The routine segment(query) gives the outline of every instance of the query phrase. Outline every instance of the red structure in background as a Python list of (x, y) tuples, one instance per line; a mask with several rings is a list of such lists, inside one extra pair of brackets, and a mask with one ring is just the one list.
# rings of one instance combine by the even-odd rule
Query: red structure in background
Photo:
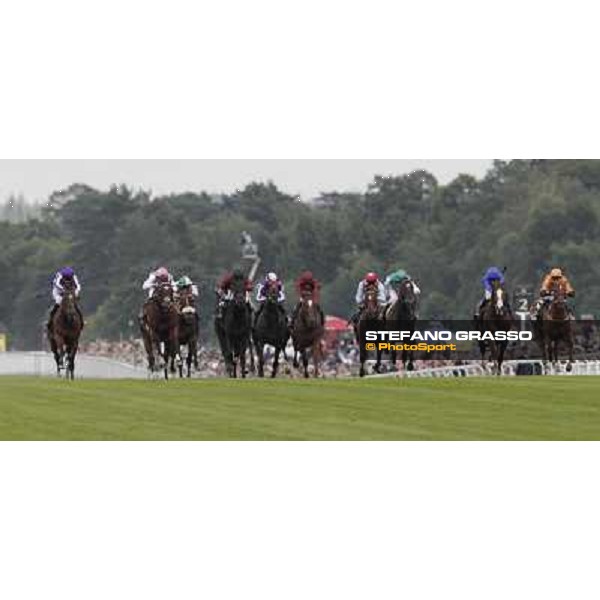
[(328, 347), (335, 347), (341, 337), (346, 335), (349, 333), (353, 336), (353, 329), (351, 325), (349, 325), (346, 319), (342, 319), (338, 317), (328, 315), (325, 319), (325, 341)]

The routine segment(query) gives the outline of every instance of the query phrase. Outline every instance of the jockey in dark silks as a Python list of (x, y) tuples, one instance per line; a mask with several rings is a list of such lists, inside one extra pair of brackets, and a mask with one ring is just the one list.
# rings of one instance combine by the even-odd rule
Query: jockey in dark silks
[[(484, 289), (484, 294), (476, 310), (475, 319), (478, 320), (480, 316), (481, 310), (487, 302), (489, 302), (492, 298), (494, 290), (496, 286), (504, 286), (505, 282), (504, 273), (497, 267), (489, 267), (485, 273), (481, 281)], [(506, 308), (510, 310), (510, 306)]]
[[(302, 304), (301, 299), (306, 296), (309, 296), (317, 305), (319, 301), (320, 282), (314, 278), (313, 274), (309, 271), (304, 271), (298, 278), (295, 283), (296, 291), (300, 299), (297, 303), (292, 313), (290, 326), (293, 327), (294, 323)], [(322, 323), (325, 323), (325, 317), (321, 308)]]
[[(64, 267), (55, 274), (52, 283), (52, 294), (55, 304), (51, 310), (47, 326), (48, 331), (52, 331), (52, 324), (53, 318), (62, 301), (65, 290), (70, 289), (75, 292), (75, 298), (79, 299), (81, 288), (79, 280), (73, 268), (69, 267)], [(81, 320), (83, 326), (83, 316), (77, 303), (75, 305)]]

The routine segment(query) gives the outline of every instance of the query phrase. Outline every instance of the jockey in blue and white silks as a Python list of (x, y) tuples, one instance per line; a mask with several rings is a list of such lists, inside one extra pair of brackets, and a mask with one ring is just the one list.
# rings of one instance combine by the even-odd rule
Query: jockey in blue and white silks
[(285, 292), (283, 284), (275, 272), (270, 272), (258, 285), (256, 299), (259, 305), (259, 308), (256, 315), (256, 319), (260, 315), (267, 299), (267, 293), (270, 287), (275, 287), (278, 293), (277, 300), (277, 305), (281, 312), (285, 315), (284, 303), (286, 298)]
[(81, 290), (81, 286), (77, 275), (71, 267), (66, 267), (59, 270), (55, 275), (52, 284), (52, 295), (56, 306), (61, 305), (63, 296), (65, 290), (65, 286), (72, 286), (73, 289), (77, 298), (79, 297)]
[(481, 310), (486, 302), (490, 301), (492, 298), (495, 283), (503, 287), (505, 283), (505, 278), (503, 272), (497, 267), (489, 267), (485, 273), (481, 281), (484, 289), (484, 294), (477, 308), (475, 316), (478, 320)]
[[(79, 299), (82, 287), (76, 274), (72, 267), (64, 267), (55, 274), (52, 283), (52, 295), (54, 303), (49, 316), (47, 327), (48, 331), (52, 331), (52, 323), (54, 316), (62, 302), (66, 287), (69, 287), (74, 291), (76, 299)], [(82, 326), (84, 325), (84, 318), (77, 303), (76, 308), (81, 318)]]

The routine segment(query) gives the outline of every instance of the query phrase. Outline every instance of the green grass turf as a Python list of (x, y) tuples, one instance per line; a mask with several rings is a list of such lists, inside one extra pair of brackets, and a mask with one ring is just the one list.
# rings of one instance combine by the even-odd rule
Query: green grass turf
[(600, 377), (524, 377), (495, 379), (395, 380), (260, 380), (124, 381), (68, 381), (52, 379), (0, 377), (0, 439), (5, 440), (600, 440)]

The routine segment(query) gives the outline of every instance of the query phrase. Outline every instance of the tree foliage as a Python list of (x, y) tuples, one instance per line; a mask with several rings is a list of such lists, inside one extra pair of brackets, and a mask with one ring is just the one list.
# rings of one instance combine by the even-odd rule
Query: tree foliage
[(600, 313), (600, 171), (599, 161), (523, 160), (497, 161), (481, 181), (465, 174), (442, 186), (432, 174), (423, 171), (397, 176), (376, 175), (364, 194), (328, 193), (310, 203), (301, 202), (279, 190), (274, 183), (253, 183), (231, 195), (217, 196), (193, 192), (154, 198), (119, 185), (103, 191), (79, 183), (51, 196), (45, 210), (30, 210), (20, 199), (0, 213), (0, 266), (4, 275), (0, 308), (0, 322), (7, 324), (15, 347), (39, 347), (40, 331), (51, 301), (49, 285), (54, 271), (65, 264), (75, 266), (84, 285), (83, 306), (89, 322), (86, 335), (114, 338), (134, 333), (137, 314), (144, 297), (140, 285), (150, 270), (164, 264), (177, 274), (187, 273), (200, 284), (202, 323), (207, 332), (214, 303), (213, 288), (219, 276), (240, 262), (240, 232), (248, 231), (259, 244), (264, 270), (276, 270), (291, 289), (291, 283), (301, 270), (310, 268), (323, 283), (323, 301), (327, 311), (344, 317), (351, 312), (357, 282), (366, 270), (388, 271), (402, 267), (414, 276), (423, 288), (423, 315), (469, 317), (480, 294), (480, 277), (489, 265), (507, 266), (508, 283), (536, 289), (545, 270), (556, 263), (565, 268), (578, 290), (577, 311)]

